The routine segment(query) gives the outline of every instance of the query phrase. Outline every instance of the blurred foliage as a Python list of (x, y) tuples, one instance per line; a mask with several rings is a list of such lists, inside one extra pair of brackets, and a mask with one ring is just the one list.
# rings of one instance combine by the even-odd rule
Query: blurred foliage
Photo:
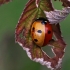
[[(0, 70), (50, 70), (48, 69), (44, 66), (43, 66), (38, 63), (32, 61), (27, 57), (26, 53), (19, 45), (15, 43), (15, 28), (21, 14), (24, 8), (26, 3), (28, 0), (12, 0), (14, 1), (7, 4), (0, 6)], [(70, 31), (69, 27), (70, 29), (70, 24), (69, 24), (70, 22), (69, 17), (70, 19), (70, 14), (65, 20), (60, 23), (61, 25), (62, 34), (64, 38), (65, 42), (66, 40), (67, 45), (65, 55), (63, 59), (62, 68), (62, 70), (69, 70), (70, 68), (70, 54), (69, 56), (70, 50), (70, 46), (69, 48), (70, 44), (70, 38), (69, 40), (70, 36)], [(62, 9), (61, 2), (60, 4), (57, 0), (56, 2), (53, 2), (53, 6), (54, 5), (56, 9)], [(51, 56), (52, 56), (52, 52), (50, 52), (50, 49), (46, 47), (43, 49)]]

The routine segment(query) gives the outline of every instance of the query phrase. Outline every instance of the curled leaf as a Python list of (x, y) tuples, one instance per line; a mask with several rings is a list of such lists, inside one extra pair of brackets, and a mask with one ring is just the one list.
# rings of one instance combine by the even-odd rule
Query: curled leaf
[[(49, 43), (48, 45), (50, 45), (53, 53), (54, 53), (54, 57), (52, 58), (47, 55), (42, 49), (42, 48), (38, 46), (32, 41), (30, 29), (33, 21), (37, 18), (42, 17), (46, 18), (46, 14), (43, 12), (45, 11), (49, 13), (50, 11), (54, 12), (54, 9), (52, 5), (51, 0), (29, 0), (29, 2), (27, 3), (25, 8), (20, 18), (16, 28), (15, 35), (16, 42), (25, 50), (29, 58), (34, 61), (37, 62), (41, 63), (41, 64), (46, 66), (52, 70), (60, 70), (61, 68), (62, 59), (64, 54), (64, 50), (66, 45), (65, 42), (64, 42), (62, 37), (61, 36), (61, 32), (59, 23), (58, 25), (55, 25), (55, 23), (50, 25), (52, 25), (52, 27), (53, 31), (58, 40), (54, 40), (52, 39)], [(51, 18), (51, 17), (52, 16), (48, 17)], [(56, 14), (55, 12), (54, 15)]]

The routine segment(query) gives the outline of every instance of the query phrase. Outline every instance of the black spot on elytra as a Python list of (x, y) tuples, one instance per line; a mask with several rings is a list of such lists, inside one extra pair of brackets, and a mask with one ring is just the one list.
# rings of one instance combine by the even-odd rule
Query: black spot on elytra
[(39, 40), (35, 39), (33, 40), (36, 42)]
[(49, 34), (52, 32), (49, 30), (48, 33)]
[(42, 33), (42, 31), (40, 30), (37, 31), (38, 33)]

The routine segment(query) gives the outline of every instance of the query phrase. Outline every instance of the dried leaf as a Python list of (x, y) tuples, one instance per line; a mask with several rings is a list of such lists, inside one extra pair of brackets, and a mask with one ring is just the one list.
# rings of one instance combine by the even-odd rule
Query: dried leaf
[(54, 57), (52, 58), (47, 55), (42, 49), (42, 48), (37, 46), (32, 40), (30, 32), (30, 29), (33, 21), (37, 18), (42, 17), (46, 18), (46, 16), (44, 12), (44, 11), (51, 12), (49, 11), (54, 11), (54, 8), (52, 6), (51, 0), (29, 0), (29, 2), (27, 3), (25, 8), (19, 20), (18, 24), (16, 28), (15, 35), (16, 42), (21, 46), (22, 46), (22, 47), (26, 52), (29, 58), (34, 61), (41, 63), (41, 64), (46, 66), (52, 70), (60, 70), (61, 68), (62, 59), (64, 54), (64, 51), (66, 44), (64, 44), (62, 43), (63, 39), (62, 40), (60, 26), (58, 25), (52, 25), (53, 30), (55, 35), (56, 35), (57, 39), (58, 38), (60, 39), (58, 41), (52, 40), (49, 42), (49, 45), (51, 45), (52, 52), (54, 53)]
[(12, 0), (0, 0), (0, 5), (10, 2)]

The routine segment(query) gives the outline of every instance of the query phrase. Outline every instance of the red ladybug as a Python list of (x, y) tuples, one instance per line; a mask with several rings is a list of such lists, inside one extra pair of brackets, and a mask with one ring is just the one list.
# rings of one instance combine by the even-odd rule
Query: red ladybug
[(31, 33), (32, 39), (36, 45), (37, 45), (41, 47), (42, 47), (48, 44), (49, 42), (52, 38), (53, 32), (51, 24), (48, 23), (50, 23), (47, 19), (43, 18), (38, 18), (40, 19), (36, 19), (32, 24), (31, 29)]

